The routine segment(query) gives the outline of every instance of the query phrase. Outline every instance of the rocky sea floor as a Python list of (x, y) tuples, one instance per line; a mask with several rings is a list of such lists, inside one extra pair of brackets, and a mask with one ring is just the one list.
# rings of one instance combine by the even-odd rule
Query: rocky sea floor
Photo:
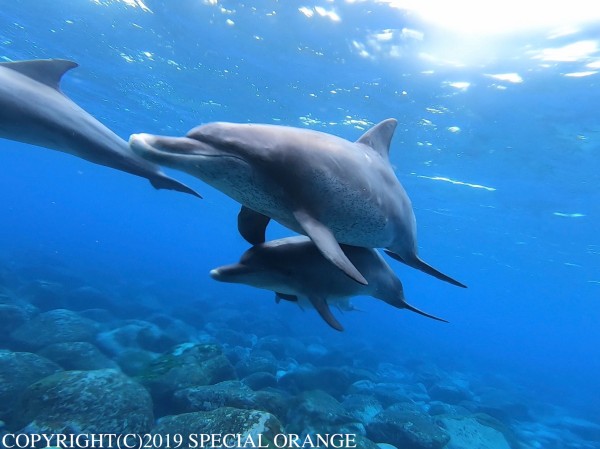
[(306, 435), (342, 433), (355, 434), (358, 448), (417, 449), (525, 449), (600, 448), (600, 425), (555, 405), (535, 401), (520, 387), (502, 379), (486, 377), (480, 373), (446, 370), (432, 362), (412, 357), (382, 361), (368, 342), (353, 343), (353, 349), (314, 336), (294, 334), (282, 321), (262, 319), (262, 314), (239, 307), (224, 307), (221, 301), (200, 300), (166, 301), (171, 305), (166, 312), (164, 304), (149, 297), (136, 301), (133, 293), (114, 294), (72, 278), (45, 280), (4, 275), (0, 277), (0, 436), (7, 433), (128, 433), (165, 435), (197, 433), (262, 434), (268, 443), (278, 433)]

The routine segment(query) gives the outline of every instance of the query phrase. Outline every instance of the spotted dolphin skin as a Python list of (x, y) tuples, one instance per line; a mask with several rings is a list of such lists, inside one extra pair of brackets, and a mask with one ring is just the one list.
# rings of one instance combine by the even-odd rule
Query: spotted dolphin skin
[(78, 66), (75, 62), (57, 59), (50, 60), (36, 60), (0, 63), (0, 138), (9, 139), (69, 153), (97, 164), (110, 167), (148, 179), (155, 188), (175, 190), (199, 196), (192, 189), (162, 173), (158, 167), (132, 152), (127, 143), (63, 94), (60, 90), (60, 81), (65, 72)]
[(332, 135), (311, 130), (283, 126), (256, 124), (212, 123), (197, 127), (181, 138), (138, 134), (130, 136), (130, 145), (133, 150), (150, 161), (190, 173), (243, 204), (237, 222), (241, 234), (251, 245), (265, 242), (265, 230), (271, 218), (292, 230), (310, 237), (324, 257), (360, 284), (367, 284), (367, 280), (342, 251), (340, 244), (371, 248), (385, 248), (390, 256), (404, 263), (457, 286), (465, 286), (427, 264), (417, 256), (416, 223), (411, 202), (392, 169), (388, 156), (390, 143), (397, 124), (395, 119), (387, 119), (370, 129), (354, 143)]
[(308, 300), (326, 322), (336, 330), (342, 331), (343, 327), (331, 312), (329, 305), (346, 305), (349, 298), (360, 295), (368, 295), (379, 299), (397, 308), (403, 308), (440, 321), (446, 321), (426, 313), (412, 306), (405, 301), (402, 283), (378, 252), (373, 249), (342, 245), (342, 249), (352, 263), (367, 279), (369, 285), (362, 285), (353, 281), (338, 270), (324, 258), (311, 240), (304, 236), (294, 236), (257, 245), (245, 252), (238, 263), (213, 269), (210, 273), (214, 279), (223, 282), (244, 284), (276, 292), (276, 298), (294, 301)]

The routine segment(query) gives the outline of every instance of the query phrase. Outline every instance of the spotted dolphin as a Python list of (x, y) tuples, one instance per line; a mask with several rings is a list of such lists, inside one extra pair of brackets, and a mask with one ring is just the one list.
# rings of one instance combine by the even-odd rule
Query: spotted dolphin
[(69, 153), (94, 163), (110, 167), (148, 179), (155, 188), (175, 190), (199, 196), (195, 191), (161, 172), (158, 166), (151, 163), (132, 152), (127, 143), (63, 94), (60, 89), (60, 81), (65, 72), (78, 66), (75, 62), (57, 59), (35, 60), (0, 63), (0, 138), (18, 141)]
[(224, 266), (211, 270), (210, 274), (213, 279), (224, 282), (243, 284), (274, 291), (278, 300), (302, 301), (307, 300), (330, 326), (342, 332), (343, 328), (330, 310), (329, 305), (347, 306), (349, 298), (360, 295), (372, 296), (398, 308), (403, 308), (440, 321), (444, 320), (419, 310), (406, 302), (402, 283), (378, 252), (373, 249), (343, 245), (340, 246), (353, 265), (366, 277), (369, 285), (362, 285), (353, 281), (337, 269), (324, 258), (311, 240), (304, 236), (295, 236), (263, 243), (251, 248), (242, 255), (239, 263)]
[(372, 248), (385, 248), (390, 256), (406, 264), (457, 286), (466, 286), (426, 264), (417, 254), (416, 223), (410, 199), (395, 174), (389, 160), (389, 146), (398, 121), (389, 118), (371, 128), (355, 142), (318, 131), (283, 126), (259, 124), (211, 123), (194, 128), (183, 138), (136, 134), (129, 138), (133, 150), (150, 161), (187, 172), (201, 179), (242, 204), (238, 219), (239, 232), (251, 245), (265, 242), (265, 228), (272, 218), (292, 230), (310, 237), (324, 257), (356, 281), (364, 285), (368, 282), (342, 251), (340, 244)]

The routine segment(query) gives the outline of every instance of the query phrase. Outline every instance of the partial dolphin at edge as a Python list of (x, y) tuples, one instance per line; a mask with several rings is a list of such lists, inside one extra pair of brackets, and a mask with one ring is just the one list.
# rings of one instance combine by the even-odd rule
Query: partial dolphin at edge
[(145, 178), (156, 188), (174, 190), (200, 197), (198, 193), (184, 184), (164, 174), (157, 165), (151, 163), (132, 152), (126, 141), (121, 138), (63, 94), (60, 88), (61, 77), (68, 71), (78, 66), (75, 62), (59, 59), (0, 62), (0, 137), (48, 148), (71, 154), (97, 164), (109, 167)]

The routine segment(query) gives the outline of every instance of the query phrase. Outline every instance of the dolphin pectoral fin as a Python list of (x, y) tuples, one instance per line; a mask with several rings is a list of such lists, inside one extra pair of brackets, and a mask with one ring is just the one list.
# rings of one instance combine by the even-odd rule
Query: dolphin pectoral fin
[(426, 317), (439, 321), (443, 322), (448, 323), (448, 321), (444, 319), (438, 317), (427, 313), (405, 302), (403, 302), (403, 303), (400, 307), (411, 311)]
[(344, 253), (330, 229), (304, 211), (295, 211), (294, 216), (302, 228), (315, 244), (323, 256), (342, 271), (348, 276), (357, 282), (363, 285), (368, 285), (368, 282), (352, 263)]
[(60, 82), (63, 75), (69, 70), (79, 66), (73, 61), (58, 59), (44, 59), (42, 60), (31, 60), (12, 62), (6, 62), (0, 63), (0, 65), (20, 73), (36, 81), (46, 85), (56, 90), (60, 91)]
[(282, 300), (284, 300), (294, 302), (298, 302), (298, 298), (294, 295), (275, 292), (275, 297), (276, 303), (278, 303)]
[(385, 253), (391, 257), (407, 265), (424, 272), (437, 278), (441, 280), (462, 288), (467, 288), (467, 286), (456, 280), (442, 273), (425, 262), (416, 255), (412, 258), (408, 259), (388, 250), (384, 250)]
[(242, 206), (238, 215), (238, 230), (242, 237), (248, 242), (253, 245), (257, 245), (265, 242), (265, 236), (266, 228), (270, 220), (270, 217), (259, 213), (245, 206)]
[(148, 180), (155, 189), (161, 189), (172, 190), (190, 194), (202, 199), (202, 196), (194, 190), (182, 183), (176, 180), (165, 175)]
[(396, 260), (406, 264), (406, 263), (402, 258), (401, 256), (386, 249), (384, 249), (384, 252), (389, 256)]
[(331, 311), (325, 299), (320, 297), (313, 296), (309, 296), (308, 298), (313, 306), (324, 320), (334, 329), (339, 331), (343, 331), (345, 329), (343, 327), (335, 317)]

